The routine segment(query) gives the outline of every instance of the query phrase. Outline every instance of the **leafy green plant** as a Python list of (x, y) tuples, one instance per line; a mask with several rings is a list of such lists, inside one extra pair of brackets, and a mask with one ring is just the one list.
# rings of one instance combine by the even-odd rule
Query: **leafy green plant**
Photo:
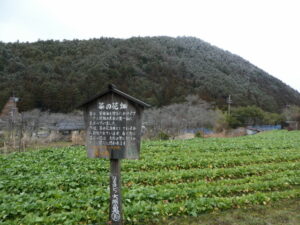
[[(125, 223), (132, 224), (148, 224), (155, 221), (162, 225), (165, 219), (175, 216), (196, 216), (205, 212), (268, 204), (274, 201), (291, 198), (300, 198), (300, 132), (274, 131), (251, 136), (235, 138), (211, 138), (207, 139), (197, 138), (189, 140), (147, 141), (142, 143), (141, 160), (122, 160), (122, 191)], [(102, 159), (88, 159), (84, 147), (67, 147), (63, 148), (49, 148), (21, 153), (15, 153), (8, 155), (0, 155), (0, 223), (5, 225), (16, 224), (105, 224), (108, 219), (109, 195), (109, 161)]]

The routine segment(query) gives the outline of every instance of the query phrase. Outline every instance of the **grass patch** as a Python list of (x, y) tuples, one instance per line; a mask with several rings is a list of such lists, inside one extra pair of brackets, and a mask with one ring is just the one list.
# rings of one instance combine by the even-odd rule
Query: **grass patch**
[[(248, 208), (235, 209), (219, 212), (216, 211), (211, 213), (203, 214), (199, 216), (195, 217), (174, 218), (163, 222), (163, 224), (170, 225), (300, 225), (300, 199), (299, 199), (288, 200), (284, 200), (267, 205), (261, 205), (255, 206)], [(161, 222), (159, 223), (155, 223), (155, 225), (162, 224)]]

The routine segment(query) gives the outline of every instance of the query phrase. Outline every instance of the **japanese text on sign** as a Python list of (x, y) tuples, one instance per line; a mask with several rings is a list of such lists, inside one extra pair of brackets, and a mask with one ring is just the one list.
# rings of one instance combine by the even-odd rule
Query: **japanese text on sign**
[(136, 132), (137, 128), (133, 122), (135, 120), (136, 112), (129, 109), (128, 104), (120, 102), (104, 103), (106, 102), (98, 102), (96, 111), (90, 111), (89, 114), (90, 119), (89, 122), (89, 130), (90, 128), (89, 137), (94, 144), (102, 146), (125, 146), (127, 141), (136, 141)]

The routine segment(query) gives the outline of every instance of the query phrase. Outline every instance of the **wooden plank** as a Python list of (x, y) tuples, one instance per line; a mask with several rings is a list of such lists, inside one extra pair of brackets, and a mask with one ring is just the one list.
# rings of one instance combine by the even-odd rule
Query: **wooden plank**
[(140, 145), (142, 113), (142, 108), (128, 100), (114, 93), (109, 93), (91, 104), (87, 109), (85, 113), (85, 121), (87, 125), (87, 141), (88, 157), (92, 158), (123, 159), (121, 158), (132, 159), (139, 159)]

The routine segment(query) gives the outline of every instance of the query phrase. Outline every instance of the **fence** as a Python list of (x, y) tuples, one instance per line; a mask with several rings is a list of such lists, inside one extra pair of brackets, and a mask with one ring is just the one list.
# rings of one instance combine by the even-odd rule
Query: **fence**
[(282, 126), (280, 125), (256, 125), (252, 126), (247, 126), (247, 129), (254, 129), (260, 131), (265, 131), (278, 130), (282, 129)]

